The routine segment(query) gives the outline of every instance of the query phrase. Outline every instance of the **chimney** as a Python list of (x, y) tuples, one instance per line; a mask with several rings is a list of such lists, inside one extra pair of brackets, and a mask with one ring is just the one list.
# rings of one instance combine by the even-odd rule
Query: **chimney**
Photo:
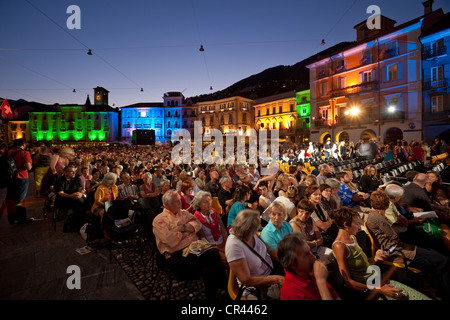
[(427, 15), (433, 12), (432, 6), (434, 2), (434, 0), (427, 0), (422, 3), (424, 7), (424, 15)]

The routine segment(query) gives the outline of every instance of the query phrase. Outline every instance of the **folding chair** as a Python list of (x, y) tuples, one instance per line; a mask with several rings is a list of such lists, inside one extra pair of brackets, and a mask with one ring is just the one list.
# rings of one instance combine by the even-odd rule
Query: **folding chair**
[(224, 214), (223, 213), (223, 209), (222, 206), (221, 206), (219, 201), (218, 198), (214, 197), (211, 200), (211, 207), (216, 210), (219, 214), (220, 215)]
[(242, 285), (243, 286), (239, 287), (237, 280), (232, 270), (230, 268), (229, 271), (229, 277), (227, 289), (228, 289), (228, 293), (231, 299), (234, 300), (246, 300), (246, 298), (242, 296), (242, 291), (246, 288)]
[(104, 214), (102, 220), (102, 228), (107, 231), (108, 234), (111, 239), (109, 247), (110, 255), (110, 264), (112, 260), (112, 246), (117, 242), (129, 238), (134, 235), (138, 238), (138, 248), (142, 256), (141, 248), (138, 225), (130, 220), (128, 224), (123, 225), (119, 225), (118, 222), (123, 220), (129, 218), (129, 202), (121, 200), (113, 200), (105, 203), (105, 209)]

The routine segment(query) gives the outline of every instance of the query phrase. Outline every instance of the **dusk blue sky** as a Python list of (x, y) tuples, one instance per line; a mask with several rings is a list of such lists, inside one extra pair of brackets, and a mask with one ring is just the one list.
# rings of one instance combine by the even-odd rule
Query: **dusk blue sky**
[[(88, 93), (93, 103), (93, 88), (99, 86), (109, 89), (109, 104), (118, 107), (139, 102), (162, 102), (163, 93), (170, 91), (183, 91), (185, 98), (221, 90), (244, 78), (278, 65), (292, 65), (320, 51), (343, 41), (354, 41), (356, 37), (354, 26), (371, 16), (365, 12), (369, 5), (379, 5), (382, 14), (402, 24), (423, 14), (422, 0), (307, 0), (167, 0), (161, 1), (117, 0), (0, 0), (2, 19), (0, 30), (0, 97), (13, 100), (22, 99), (50, 104), (83, 104)], [(77, 5), (81, 10), (81, 30), (69, 30), (65, 24), (70, 15), (65, 12), (70, 5)], [(450, 0), (435, 0), (433, 9), (441, 8), (447, 13), (450, 9)], [(87, 47), (92, 49), (94, 56), (87, 55)], [(202, 54), (199, 50), (201, 44), (206, 49)], [(326, 40), (326, 46), (320, 45), (322, 39)]]

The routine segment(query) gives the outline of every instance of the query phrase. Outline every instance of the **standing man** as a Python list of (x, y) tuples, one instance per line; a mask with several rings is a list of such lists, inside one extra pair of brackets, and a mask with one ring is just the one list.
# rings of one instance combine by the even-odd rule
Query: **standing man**
[(7, 184), (7, 193), (5, 202), (8, 215), (8, 219), (11, 224), (16, 223), (21, 223), (26, 222), (26, 213), (23, 207), (18, 206), (26, 197), (29, 184), (28, 175), (28, 171), (32, 169), (32, 162), (31, 155), (26, 149), (27, 144), (25, 139), (17, 139), (13, 143), (13, 147), (8, 152), (8, 156), (13, 158), (16, 164), (17, 172), (12, 178), (10, 178)]

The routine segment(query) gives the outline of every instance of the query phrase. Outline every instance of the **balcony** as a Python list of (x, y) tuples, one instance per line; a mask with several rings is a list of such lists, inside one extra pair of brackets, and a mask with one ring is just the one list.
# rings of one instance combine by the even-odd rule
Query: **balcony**
[(398, 48), (389, 48), (391, 49), (386, 49), (383, 56), (383, 59), (387, 59), (398, 55)]
[(344, 88), (331, 90), (330, 93), (331, 97), (333, 97), (356, 94), (360, 93), (369, 92), (377, 90), (378, 86), (378, 84), (375, 80), (370, 82), (364, 82), (360, 84), (355, 85), (346, 87)]
[(422, 58), (424, 59), (428, 59), (440, 56), (447, 54), (447, 47), (444, 45), (433, 48), (429, 47), (428, 47), (423, 50), (422, 54)]
[(424, 80), (423, 86), (423, 90), (437, 89), (442, 88), (446, 88), (447, 86), (447, 79), (445, 78), (441, 79), (435, 80), (428, 79)]
[(318, 74), (318, 78), (321, 79), (328, 76), (328, 72), (325, 70), (320, 70)]
[(317, 119), (319, 120), (314, 120), (314, 123), (315, 127), (328, 127), (332, 126), (332, 120), (330, 119)]

